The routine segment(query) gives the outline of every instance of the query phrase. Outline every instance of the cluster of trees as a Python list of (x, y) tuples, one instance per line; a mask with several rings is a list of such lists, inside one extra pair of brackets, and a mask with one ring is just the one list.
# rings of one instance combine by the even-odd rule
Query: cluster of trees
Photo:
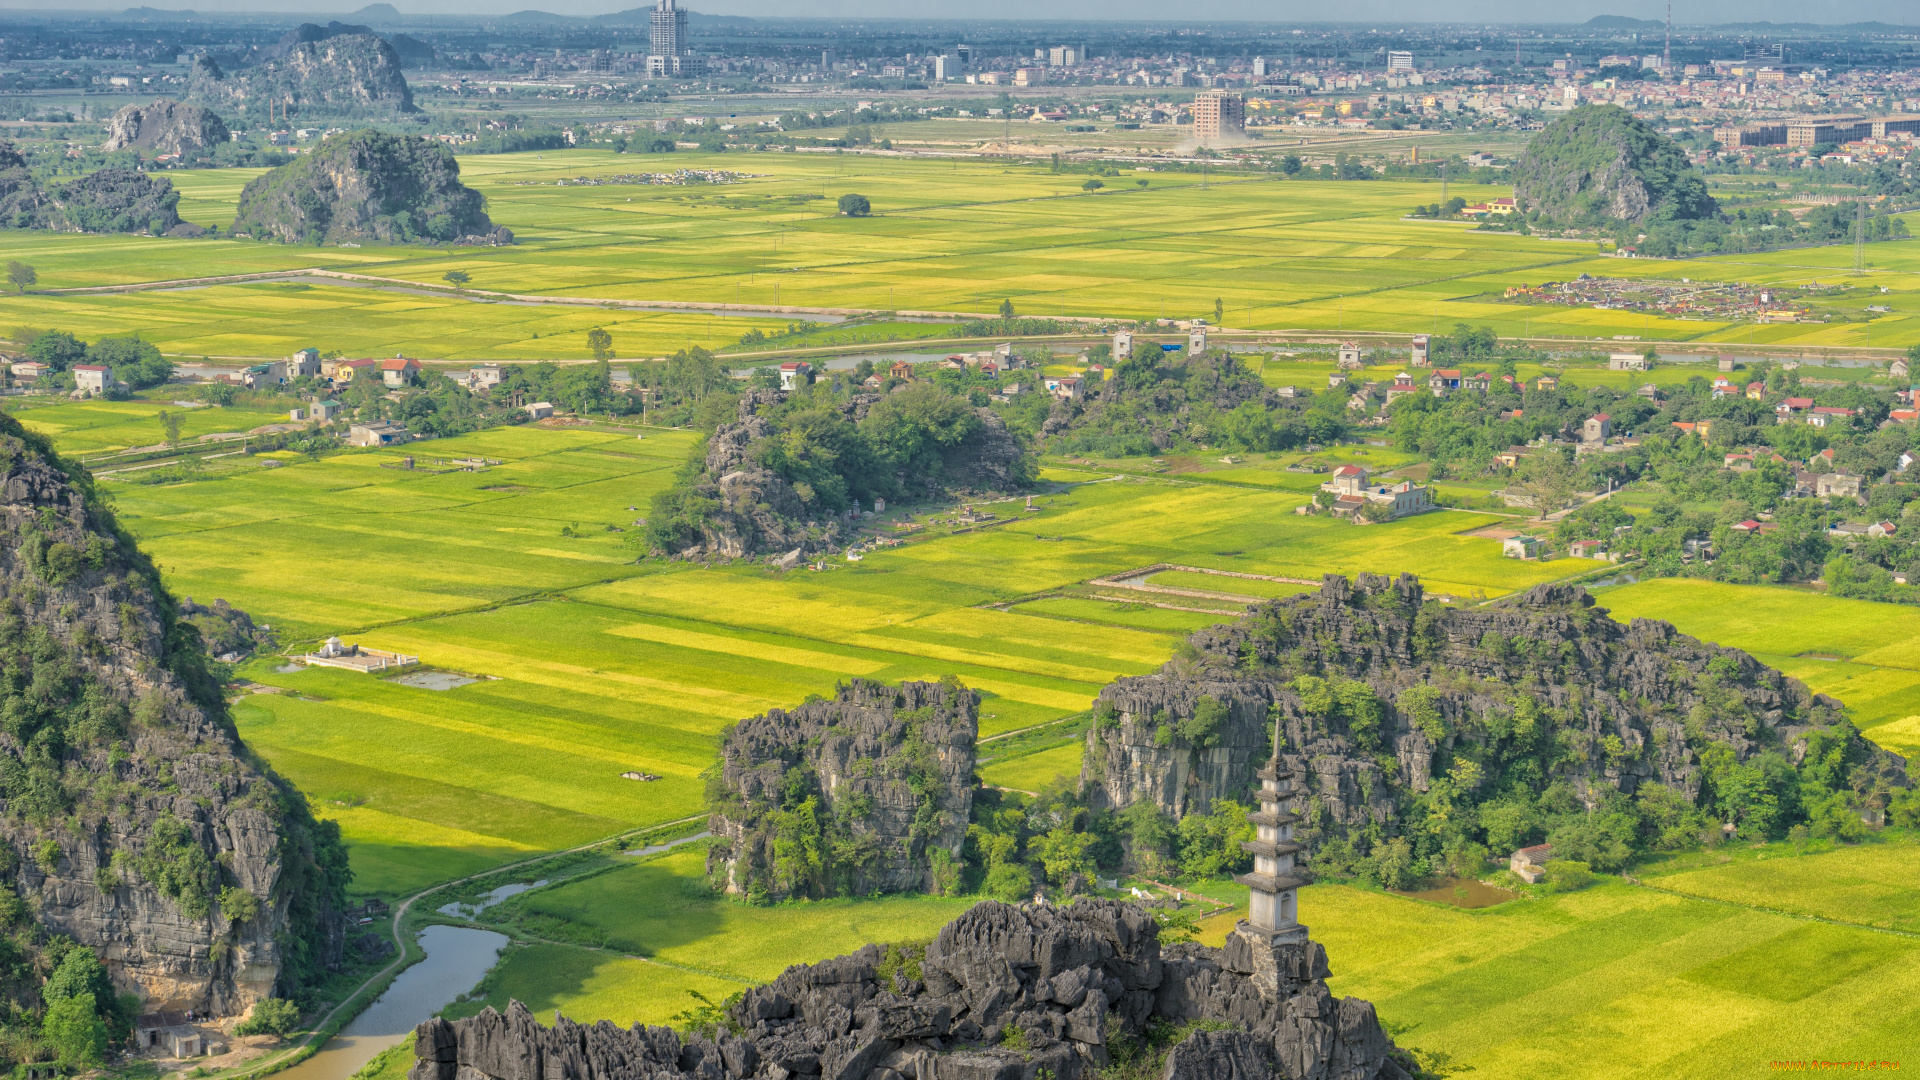
[[(1631, 796), (1614, 790), (1590, 809), (1562, 766), (1596, 753), (1610, 764), (1623, 764), (1645, 750), (1628, 745), (1615, 733), (1596, 736), (1576, 708), (1553, 707), (1520, 688), (1488, 710), (1449, 721), (1403, 693), (1396, 706), (1434, 734), (1454, 737), (1433, 762), (1431, 783), (1423, 793), (1396, 785), (1405, 802), (1398, 819), (1340, 831), (1321, 804), (1312, 804), (1305, 837), (1316, 874), (1359, 878), (1389, 888), (1409, 888), (1430, 877), (1478, 875), (1488, 859), (1542, 841), (1553, 845), (1555, 857), (1578, 865), (1571, 871), (1616, 871), (1647, 854), (1719, 843), (1729, 822), (1736, 836), (1751, 841), (1814, 837), (1857, 841), (1867, 834), (1860, 807), (1875, 802), (1900, 826), (1920, 825), (1920, 793), (1893, 786), (1870, 759), (1871, 749), (1845, 721), (1815, 731), (1797, 763), (1778, 745), (1740, 761), (1730, 744), (1709, 734), (1733, 723), (1765, 743), (1767, 732), (1747, 712), (1735, 685), (1737, 664), (1718, 657), (1693, 679), (1700, 702), (1683, 722), (1684, 736), (1701, 765), (1699, 797), (1658, 783), (1643, 783)], [(1379, 716), (1384, 707), (1356, 708), (1345, 698), (1370, 699), (1367, 684), (1333, 679), (1338, 715), (1353, 712)], [(1480, 647), (1497, 656), (1514, 656), (1529, 643), (1489, 633)]]
[[(67, 331), (20, 326), (9, 333), (11, 339), (22, 344), (28, 359), (48, 366), (49, 374), (43, 375), (37, 385), (74, 388), (73, 366), (82, 364), (111, 366), (116, 380), (123, 382), (133, 391), (163, 385), (173, 374), (174, 364), (164, 358), (152, 344), (130, 336), (104, 338), (89, 344)], [(109, 390), (108, 397), (116, 396), (117, 392)]]
[(1176, 821), (1149, 801), (1137, 802), (1118, 812), (1091, 806), (1072, 783), (1053, 785), (1036, 796), (985, 788), (976, 790), (966, 841), (960, 887), (1012, 903), (1031, 898), (1042, 886), (1071, 892), (1087, 888), (1094, 878), (1129, 871), (1153, 877), (1202, 881), (1249, 869), (1252, 861), (1239, 845), (1254, 838), (1248, 805), (1230, 800), (1217, 800), (1206, 814), (1190, 814)]
[[(1347, 391), (1335, 388), (1307, 397), (1283, 399), (1271, 394), (1240, 358), (1224, 350), (1210, 350), (1198, 356), (1164, 352), (1151, 345), (1136, 348), (1132, 357), (1113, 365), (1113, 377), (1092, 385), (1082, 405), (1059, 405), (1047, 448), (1055, 453), (1089, 453), (1107, 456), (1147, 455), (1188, 448), (1223, 448), (1254, 452), (1274, 451), (1336, 440), (1348, 430)], [(1101, 363), (1111, 354), (1104, 344), (1093, 349), (1092, 359)]]
[[(754, 461), (793, 486), (808, 508), (824, 514), (843, 512), (856, 500), (868, 505), (876, 498), (898, 499), (906, 491), (940, 483), (949, 453), (979, 431), (983, 422), (968, 398), (931, 381), (916, 381), (880, 398), (856, 422), (845, 407), (858, 388), (856, 380), (837, 378), (797, 388), (777, 403), (760, 407), (759, 415), (772, 423), (775, 434), (754, 444)], [(717, 504), (696, 490), (704, 475), (704, 449), (698, 448), (678, 483), (654, 497), (648, 526), (650, 539), (657, 549), (676, 552), (693, 542)], [(735, 395), (713, 387), (695, 409), (696, 415), (719, 424), (735, 414)], [(1014, 468), (1032, 472), (1031, 455), (1023, 455)], [(685, 377), (702, 374), (690, 356)]]

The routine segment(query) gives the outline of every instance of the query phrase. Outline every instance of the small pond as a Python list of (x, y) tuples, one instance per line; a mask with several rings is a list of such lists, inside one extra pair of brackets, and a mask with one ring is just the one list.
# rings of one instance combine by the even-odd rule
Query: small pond
[(531, 883), (514, 883), (501, 886), (487, 893), (483, 899), (472, 904), (452, 903), (437, 908), (439, 913), (461, 918), (469, 918), (490, 907), (498, 904), (513, 896), (547, 885), (549, 880), (544, 878)]
[(1474, 909), (1491, 907), (1516, 898), (1515, 893), (1488, 885), (1476, 879), (1462, 878), (1445, 878), (1436, 880), (1431, 887), (1420, 891), (1400, 892), (1395, 894), (1437, 903), (1447, 904), (1464, 909)]
[(438, 671), (420, 671), (393, 679), (394, 682), (407, 686), (431, 690), (443, 691), (474, 683), (479, 680), (452, 672)]

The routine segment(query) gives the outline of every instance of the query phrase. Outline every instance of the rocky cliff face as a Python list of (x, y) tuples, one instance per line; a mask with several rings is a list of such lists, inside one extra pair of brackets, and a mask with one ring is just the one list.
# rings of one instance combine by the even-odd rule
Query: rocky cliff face
[(179, 197), (169, 180), (132, 169), (107, 168), (72, 179), (43, 184), (34, 177), (24, 157), (8, 143), (0, 139), (0, 225), (20, 229), (44, 229), (69, 232), (166, 234), (183, 228), (177, 209)]
[[(851, 518), (821, 511), (797, 485), (769, 466), (764, 452), (783, 430), (771, 415), (784, 399), (783, 391), (763, 390), (742, 395), (737, 421), (719, 426), (708, 441), (703, 471), (691, 484), (691, 493), (712, 507), (699, 524), (689, 544), (672, 552), (683, 557), (737, 558), (769, 553), (794, 553), (793, 560), (845, 544), (852, 534)], [(971, 432), (896, 476), (897, 492), (911, 498), (990, 496), (1017, 491), (1027, 482), (1029, 457), (998, 415), (987, 408), (964, 408)], [(858, 394), (834, 406), (842, 421), (858, 427), (883, 400), (883, 394)]]
[(1402, 1080), (1407, 1074), (1368, 1002), (1329, 994), (1324, 950), (1310, 941), (1280, 947), (1281, 978), (1266, 990), (1253, 975), (1254, 958), (1237, 937), (1223, 951), (1190, 944), (1161, 949), (1157, 925), (1140, 908), (1110, 901), (1082, 900), (1066, 908), (982, 902), (951, 923), (923, 950), (872, 945), (846, 957), (790, 968), (771, 984), (751, 989), (729, 1011), (730, 1029), (683, 1038), (666, 1028), (580, 1026), (559, 1018), (552, 1029), (543, 1027), (516, 1001), (505, 1016), (489, 1011), (462, 1021), (431, 1020), (416, 1029), (413, 1080), (604, 1080), (633, 1076), (749, 1080), (1092, 1080), (1117, 1060), (1138, 1059), (1150, 1027), (1201, 1021), (1165, 1057), (1166, 1080)]
[(300, 797), (244, 750), (226, 716), (220, 688), (208, 678), (198, 634), (181, 622), (154, 569), (117, 525), (86, 477), (9, 417), (0, 416), (0, 711), (0, 884), (23, 897), (41, 934), (62, 934), (96, 949), (121, 987), (139, 992), (148, 1008), (193, 1009), (228, 1015), (339, 962), (347, 870), (336, 827), (315, 823)]
[(397, 136), (366, 130), (324, 140), (314, 151), (252, 180), (242, 192), (233, 231), (290, 242), (338, 243), (364, 241), (401, 242), (430, 241), (477, 244), (512, 243), (511, 232), (490, 222), (482, 195), (459, 182), (459, 165), (448, 147), (416, 136)]
[(198, 56), (189, 75), (189, 99), (212, 108), (264, 118), (271, 102), (275, 108), (289, 106), (308, 115), (379, 116), (417, 112), (402, 71), (400, 58), (389, 44), (371, 33), (346, 33), (314, 39), (286, 41), (271, 60), (228, 73), (208, 56)]
[[(929, 890), (945, 872), (954, 881), (970, 814), (977, 731), (977, 695), (956, 683), (907, 682), (897, 687), (856, 679), (829, 701), (817, 701), (740, 721), (725, 737), (720, 775), (709, 789), (712, 833), (718, 838), (709, 851), (707, 870), (717, 890), (768, 898)], [(774, 860), (771, 848), (775, 829), (796, 830), (841, 842), (821, 845), (820, 861), (804, 867)]]
[(1433, 786), (1446, 763), (1474, 762), (1449, 783), (1494, 785), (1504, 777), (1538, 787), (1556, 779), (1571, 785), (1591, 809), (1613, 792), (1630, 795), (1649, 785), (1664, 785), (1691, 803), (1701, 796), (1707, 758), (1724, 754), (1741, 763), (1771, 750), (1798, 764), (1815, 744), (1834, 748), (1866, 776), (1905, 786), (1899, 761), (1868, 743), (1845, 721), (1842, 706), (1735, 649), (1720, 648), (1680, 634), (1668, 623), (1639, 619), (1622, 626), (1577, 587), (1540, 586), (1504, 605), (1463, 609), (1425, 602), (1417, 579), (1329, 575), (1319, 592), (1261, 604), (1237, 623), (1201, 630), (1189, 639), (1190, 650), (1153, 676), (1121, 679), (1102, 691), (1082, 777), (1097, 800), (1115, 808), (1150, 799), (1170, 815), (1201, 811), (1222, 795), (1243, 798), (1278, 726), (1289, 762), (1304, 777), (1321, 827), (1339, 835), (1379, 826), (1391, 832), (1410, 803)]
[(1554, 122), (1533, 138), (1512, 171), (1515, 197), (1522, 211), (1536, 212), (1550, 224), (1598, 226), (1608, 222), (1642, 223), (1655, 215), (1689, 220), (1712, 216), (1718, 209), (1683, 148), (1617, 106), (1581, 106)]
[(220, 117), (206, 109), (160, 98), (148, 106), (129, 105), (117, 111), (108, 123), (108, 136), (103, 149), (110, 151), (133, 148), (150, 150), (158, 154), (182, 154), (207, 149), (230, 140), (230, 132)]

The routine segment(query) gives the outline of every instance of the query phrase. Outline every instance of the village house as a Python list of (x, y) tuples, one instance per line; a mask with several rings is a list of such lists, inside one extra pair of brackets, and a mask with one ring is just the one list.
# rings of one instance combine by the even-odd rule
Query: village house
[(1543, 391), (1547, 391), (1557, 389), (1560, 381), (1556, 377), (1548, 375), (1542, 375), (1537, 378), (1535, 382), (1536, 389)]
[(1724, 455), (1724, 468), (1739, 471), (1751, 470), (1754, 466), (1754, 454), (1750, 451), (1745, 452), (1731, 452)]
[(1131, 333), (1123, 330), (1115, 332), (1112, 338), (1111, 352), (1112, 358), (1116, 363), (1130, 359), (1133, 354), (1133, 338)]
[(1422, 334), (1413, 336), (1411, 344), (1411, 353), (1410, 362), (1412, 367), (1425, 367), (1431, 364), (1430, 349), (1430, 336)]
[(802, 386), (810, 385), (813, 381), (813, 369), (810, 363), (803, 361), (789, 361), (781, 364), (779, 369), (780, 389), (790, 391)]
[(47, 365), (33, 361), (15, 361), (10, 366), (10, 372), (16, 380), (29, 381), (37, 379), (47, 371)]
[(1530, 884), (1538, 884), (1543, 878), (1547, 862), (1551, 859), (1552, 851), (1551, 845), (1543, 844), (1520, 849), (1510, 855), (1509, 870)]
[(1456, 369), (1434, 369), (1428, 379), (1429, 390), (1437, 397), (1445, 397), (1449, 392), (1460, 389), (1461, 383), (1461, 372)]
[(1385, 392), (1385, 401), (1390, 406), (1397, 398), (1421, 392), (1419, 387), (1415, 384), (1411, 375), (1405, 371), (1397, 374), (1394, 380), (1387, 388)]
[[(323, 375), (332, 379), (336, 385), (351, 382), (361, 372), (373, 373), (380, 362), (370, 359), (343, 359), (330, 362), (323, 362)], [(331, 367), (326, 366), (330, 363)]]
[(1820, 497), (1860, 497), (1862, 477), (1847, 472), (1837, 471), (1819, 475), (1815, 483), (1815, 496)]
[(1610, 371), (1619, 371), (1642, 372), (1650, 370), (1650, 362), (1643, 355), (1631, 353), (1614, 353), (1609, 356), (1608, 367)]
[(1764, 382), (1755, 381), (1748, 384), (1745, 388), (1745, 397), (1751, 400), (1763, 400), (1766, 395), (1766, 388)]
[(1337, 358), (1337, 366), (1344, 370), (1356, 370), (1362, 368), (1361, 347), (1357, 342), (1344, 342), (1338, 347)]
[(1391, 519), (1432, 509), (1434, 505), (1430, 489), (1417, 486), (1410, 481), (1391, 484), (1370, 484), (1365, 468), (1353, 465), (1344, 465), (1336, 468), (1329, 479), (1321, 485), (1321, 490), (1336, 496), (1332, 510), (1337, 515), (1350, 514), (1371, 504), (1389, 507)]
[(310, 413), (313, 419), (323, 422), (331, 422), (339, 416), (342, 410), (341, 402), (327, 399), (314, 401)]
[(1854, 410), (1845, 408), (1816, 406), (1807, 413), (1805, 421), (1808, 425), (1823, 428), (1830, 425), (1847, 426), (1855, 414)]
[(466, 382), (469, 391), (475, 393), (486, 392), (503, 381), (503, 370), (500, 365), (476, 365), (470, 367)]
[(410, 358), (397, 357), (380, 362), (380, 374), (385, 385), (391, 388), (397, 388), (409, 385), (415, 380), (421, 369), (421, 364)]
[(1507, 450), (1494, 454), (1494, 460), (1505, 468), (1514, 468), (1527, 453), (1528, 448), (1520, 446), (1511, 446)]
[(1896, 409), (1889, 412), (1889, 419), (1896, 423), (1913, 424), (1920, 421), (1920, 410), (1912, 409)]
[(386, 446), (405, 443), (411, 438), (408, 430), (402, 425), (388, 421), (372, 421), (365, 423), (358, 423), (350, 426), (348, 440), (349, 446), (362, 447)]
[(1894, 378), (1899, 378), (1903, 379), (1909, 377), (1909, 362), (1904, 358), (1895, 358), (1889, 365), (1889, 375)]
[(107, 388), (114, 384), (111, 366), (97, 365), (76, 365), (71, 368), (74, 375), (77, 390), (103, 394)]
[(1070, 401), (1080, 400), (1083, 395), (1083, 380), (1078, 376), (1051, 376), (1044, 379), (1044, 384), (1047, 391), (1056, 397)]
[(1328, 374), (1328, 385), (1330, 389), (1342, 386), (1348, 381), (1349, 377), (1345, 372), (1339, 371), (1335, 371)]
[(1197, 326), (1190, 330), (1187, 347), (1189, 356), (1198, 356), (1207, 349), (1207, 329), (1203, 326)]
[(1799, 413), (1812, 408), (1814, 404), (1812, 399), (1800, 397), (1787, 397), (1775, 405), (1774, 410), (1781, 423), (1786, 423)]
[(1460, 389), (1467, 391), (1486, 392), (1491, 388), (1492, 376), (1484, 371), (1471, 376), (1463, 376), (1459, 382)]
[(911, 363), (904, 361), (895, 361), (889, 366), (888, 373), (889, 378), (899, 379), (909, 381), (913, 380), (913, 367)]
[(1610, 414), (1600, 413), (1589, 418), (1582, 424), (1582, 442), (1591, 443), (1602, 443), (1612, 435), (1612, 427)]
[(1734, 395), (1737, 389), (1732, 382), (1724, 377), (1714, 379), (1711, 390), (1713, 399), (1718, 399)]
[(320, 355), (317, 349), (305, 348), (295, 352), (285, 360), (287, 378), (292, 379), (321, 375), (321, 364)]
[(1867, 535), (1872, 538), (1878, 539), (1896, 535), (1898, 526), (1891, 522), (1881, 521), (1870, 525), (1867, 530)]
[(1504, 557), (1525, 560), (1533, 560), (1541, 557), (1545, 551), (1544, 541), (1539, 538), (1526, 535), (1517, 535), (1503, 540), (1502, 553)]
[(551, 403), (542, 401), (529, 404), (524, 407), (530, 418), (536, 421), (550, 417), (554, 414), (554, 408)]
[(1589, 539), (1569, 542), (1568, 549), (1571, 558), (1598, 558), (1604, 556), (1605, 542), (1601, 540)]

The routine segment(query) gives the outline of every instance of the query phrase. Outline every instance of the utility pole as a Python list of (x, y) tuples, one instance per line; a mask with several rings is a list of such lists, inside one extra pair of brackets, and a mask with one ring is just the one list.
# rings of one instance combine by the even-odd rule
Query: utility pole
[(1854, 256), (1854, 272), (1858, 274), (1864, 272), (1865, 202), (1856, 203), (1856, 210)]

